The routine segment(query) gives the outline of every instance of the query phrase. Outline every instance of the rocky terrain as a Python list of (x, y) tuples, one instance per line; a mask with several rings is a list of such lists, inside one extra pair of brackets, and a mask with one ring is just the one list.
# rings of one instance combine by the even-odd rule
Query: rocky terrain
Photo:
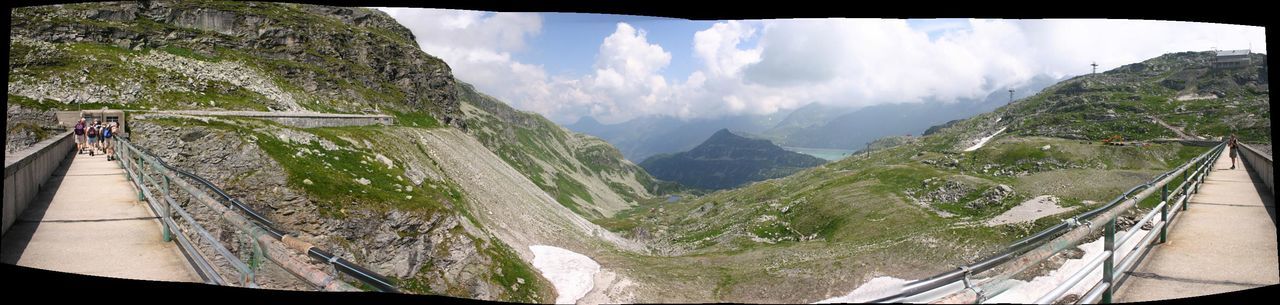
[[(333, 157), (333, 163), (341, 162), (340, 156), (364, 155), (369, 158), (359, 160), (358, 166), (387, 168), (386, 164), (378, 161), (379, 152), (365, 145), (368, 140), (349, 142), (259, 121), (221, 121), (217, 119), (193, 120), (140, 115), (133, 122), (133, 141), (170, 163), (206, 178), (269, 218), (279, 227), (345, 258), (400, 281), (408, 292), (448, 294), (483, 299), (519, 299), (492, 269), (510, 268), (497, 261), (510, 258), (492, 254), (506, 247), (491, 241), (492, 237), (455, 208), (448, 199), (422, 194), (428, 190), (451, 187), (446, 177), (425, 178), (413, 184), (404, 172), (393, 180), (361, 174), (344, 182), (323, 178), (333, 172), (320, 169), (305, 169), (306, 175), (297, 177), (298, 165), (288, 160), (277, 161), (281, 151), (270, 146), (289, 147), (288, 153), (300, 158)], [(306, 186), (351, 189), (356, 180), (378, 179), (378, 184), (368, 183), (366, 193), (374, 189), (394, 189), (405, 198), (401, 202), (373, 202), (359, 197), (346, 199), (307, 191)], [(416, 201), (436, 206), (417, 207)], [(537, 278), (527, 278), (525, 282), (534, 283)], [(405, 181), (396, 185), (388, 181)]]
[[(1097, 141), (1114, 136), (1127, 140), (1146, 140), (1158, 138), (1175, 138), (1180, 131), (1193, 136), (1215, 137), (1234, 132), (1246, 141), (1270, 142), (1269, 92), (1265, 75), (1266, 54), (1251, 54), (1252, 65), (1244, 68), (1221, 70), (1209, 69), (1213, 52), (1183, 52), (1168, 54), (1101, 73), (1076, 77), (1047, 88), (1043, 94), (1017, 102), (993, 112), (995, 118), (1010, 119), (999, 124), (1008, 126), (1017, 135), (1033, 135)], [(1203, 96), (1197, 100), (1180, 98), (1189, 95)], [(1174, 131), (1161, 124), (1166, 122)]]
[(464, 127), (449, 68), (443, 61), (419, 51), (409, 31), (384, 14), (373, 10), (288, 4), (222, 2), (218, 1), (146, 2), (120, 2), (28, 7), (12, 10), (9, 94), (64, 103), (108, 104), (131, 109), (311, 110), (316, 111), (354, 113), (378, 110), (407, 115), (419, 112), (447, 125)]
[[(1206, 150), (1174, 143), (1120, 146), (1100, 145), (1099, 140), (1121, 133), (1127, 141), (1171, 137), (1171, 130), (1141, 117), (1152, 115), (1191, 134), (1213, 136), (1234, 128), (1247, 141), (1269, 143), (1269, 107), (1265, 81), (1247, 70), (1207, 71), (1205, 53), (1172, 54), (1108, 72), (1070, 79), (1016, 103), (935, 129), (923, 138), (884, 140), (872, 151), (742, 187), (694, 196), (677, 185), (655, 179), (599, 138), (573, 133), (535, 114), (518, 111), (454, 78), (448, 64), (420, 51), (409, 31), (381, 12), (365, 9), (267, 3), (195, 1), (72, 4), (14, 9), (11, 24), (9, 100), (10, 135), (22, 121), (39, 122), (50, 109), (115, 107), (129, 109), (132, 140), (168, 162), (205, 177), (276, 223), (280, 228), (393, 279), (402, 291), (504, 301), (549, 303), (560, 298), (559, 291), (533, 262), (541, 261), (533, 249), (560, 248), (599, 263), (580, 302), (811, 302), (845, 294), (876, 276), (920, 279), (971, 261), (1072, 214), (1049, 215), (1029, 222), (981, 225), (1030, 199), (1051, 195), (1062, 208), (1091, 207)], [(152, 110), (301, 110), (340, 113), (380, 113), (395, 116), (395, 125), (301, 129), (249, 118), (214, 118), (148, 113)], [(269, 288), (298, 289), (286, 282), (270, 280)], [(973, 151), (963, 151), (985, 136), (989, 140)], [(40, 133), (28, 128), (17, 144)], [(232, 244), (234, 236), (224, 231), (217, 234)], [(659, 194), (681, 194), (674, 202)], [(1176, 99), (1191, 92), (1200, 99)]]
[(8, 104), (6, 111), (6, 133), (5, 152), (10, 153), (30, 147), (36, 143), (67, 130), (58, 125), (56, 117), (52, 111), (25, 108), (18, 104)]
[[(420, 51), (407, 30), (379, 11), (289, 4), (202, 1), (74, 4), (15, 9), (11, 34), (10, 133), (56, 109), (111, 107), (138, 110), (202, 109), (312, 111), (345, 113), (378, 112), (389, 114), (413, 128), (465, 127), (450, 70), (442, 61)], [(517, 252), (468, 216), (464, 193), (419, 150), (391, 150), (403, 142), (383, 140), (399, 137), (346, 129), (302, 130), (258, 120), (152, 115), (131, 111), (129, 131), (135, 143), (174, 165), (204, 177), (271, 219), (278, 227), (343, 257), (387, 276), (406, 292), (441, 294), (481, 299), (535, 302), (552, 299), (555, 292)], [(196, 205), (187, 206), (237, 252), (236, 236)], [(303, 289), (287, 280), (265, 276), (263, 285), (268, 288)]]
[(529, 179), (558, 202), (576, 213), (590, 219), (612, 216), (618, 211), (635, 206), (639, 201), (663, 193), (679, 190), (679, 185), (654, 179), (645, 170), (625, 159), (618, 150), (599, 138), (572, 132), (536, 114), (516, 110), (498, 100), (477, 91), (468, 84), (460, 83), (458, 89), (463, 111), (471, 127), (470, 132), (486, 147)]
[[(1171, 143), (1159, 144), (1143, 141), (1171, 137), (1175, 134), (1146, 116), (1155, 116), (1192, 134), (1211, 136), (1233, 128), (1240, 134), (1264, 134), (1269, 125), (1268, 93), (1254, 69), (1211, 71), (1202, 67), (1212, 55), (1204, 53), (1174, 53), (1104, 73), (1073, 78), (988, 113), (930, 128), (930, 134), (916, 138), (895, 137), (881, 141), (874, 149), (785, 177), (675, 202), (651, 201), (598, 223), (625, 236), (646, 240), (658, 253), (679, 257), (714, 257), (723, 268), (719, 300), (753, 300), (758, 297), (807, 302), (844, 295), (862, 283), (878, 276), (913, 279), (930, 276), (951, 266), (974, 261), (1008, 243), (1056, 223), (1074, 212), (1028, 216), (1016, 208), (1028, 203), (1053, 202), (1054, 210), (1085, 211), (1160, 173), (1180, 165), (1208, 149)], [(1196, 75), (1187, 92), (1223, 91), (1213, 99), (1178, 100), (1179, 91), (1160, 84), (1165, 80), (1188, 73)], [(832, 282), (805, 282), (807, 272), (861, 275)], [(783, 262), (763, 270), (733, 267), (763, 256)], [(1135, 225), (1134, 219), (1155, 203), (1145, 202), (1118, 221), (1124, 229)], [(1101, 141), (1120, 134), (1127, 146), (1106, 145)], [(752, 294), (766, 285), (770, 291), (805, 291), (804, 296), (781, 292)], [(1225, 103), (1239, 111), (1233, 112), (1211, 110)], [(917, 264), (915, 259), (936, 254), (928, 263)], [(1198, 113), (1205, 116), (1193, 120), (1184, 113)], [(1269, 142), (1269, 138), (1255, 137), (1256, 141)], [(819, 247), (823, 252), (806, 252)]]

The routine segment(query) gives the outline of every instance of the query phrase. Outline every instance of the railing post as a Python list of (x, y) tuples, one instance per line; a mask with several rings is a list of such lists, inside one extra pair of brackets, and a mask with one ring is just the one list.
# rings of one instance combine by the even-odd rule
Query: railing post
[(1160, 243), (1165, 243), (1167, 235), (1168, 219), (1168, 207), (1171, 203), (1168, 200), (1168, 184), (1162, 185), (1161, 195), (1161, 200), (1163, 203), (1161, 206), (1161, 219), (1163, 223), (1160, 228)]
[(1186, 173), (1184, 170), (1184, 181), (1182, 189), (1182, 195), (1185, 201), (1181, 208), (1183, 212), (1184, 211), (1188, 210), (1190, 203), (1190, 188), (1193, 181), (1187, 180)]
[(1103, 265), (1103, 282), (1107, 283), (1107, 287), (1103, 293), (1101, 303), (1112, 303), (1112, 293), (1114, 290), (1114, 267), (1115, 247), (1114, 243), (1116, 227), (1116, 219), (1112, 218), (1105, 224), (1104, 243), (1104, 250), (1108, 253)]
[[(163, 218), (170, 220), (171, 221), (166, 223), (177, 223), (172, 221), (171, 212), (171, 208), (169, 205), (168, 200), (163, 200), (165, 202), (159, 203), (162, 207)], [(170, 185), (169, 177), (165, 175), (162, 175), (163, 182), (162, 189), (162, 194), (164, 199), (170, 198)], [(168, 225), (163, 225), (163, 235), (165, 243), (172, 241), (171, 230)]]
[(146, 184), (145, 180), (143, 180), (143, 175), (145, 175), (145, 165), (140, 154), (137, 154), (135, 159), (133, 160), (135, 167), (135, 174), (138, 175), (137, 179), (139, 189), (138, 194), (138, 200), (141, 201), (145, 200), (145, 197), (142, 191)]

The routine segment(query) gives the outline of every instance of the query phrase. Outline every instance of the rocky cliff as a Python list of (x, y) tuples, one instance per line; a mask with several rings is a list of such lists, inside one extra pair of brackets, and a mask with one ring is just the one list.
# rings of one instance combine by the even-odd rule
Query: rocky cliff
[(24, 149), (67, 129), (58, 125), (55, 115), (52, 111), (28, 108), (15, 103), (6, 106), (6, 133), (5, 152), (10, 153)]
[[(8, 115), (15, 123), (40, 119), (48, 110), (109, 107), (129, 109), (131, 140), (174, 165), (204, 177), (257, 210), (281, 228), (349, 260), (390, 277), (404, 292), (438, 294), (490, 300), (538, 302), (554, 300), (554, 288), (517, 252), (470, 215), (469, 198), (427, 153), (435, 148), (405, 144), (408, 135), (390, 127), (298, 129), (256, 119), (218, 118), (146, 114), (146, 110), (244, 110), (390, 114), (406, 129), (467, 128), (449, 65), (419, 50), (410, 32), (384, 13), (368, 9), (251, 2), (171, 1), (74, 4), (20, 8), (12, 10)], [(264, 277), (264, 287), (288, 289), (304, 288)], [(214, 232), (225, 239), (235, 234)], [(193, 209), (197, 218), (208, 217)]]
[(38, 100), (49, 99), (64, 103), (109, 104), (132, 109), (209, 109), (346, 112), (380, 112), (401, 115), (423, 114), (447, 125), (463, 126), (450, 68), (441, 60), (420, 51), (409, 31), (387, 15), (375, 10), (271, 3), (199, 1), (148, 1), (58, 5), (20, 8), (12, 10), (9, 93)]

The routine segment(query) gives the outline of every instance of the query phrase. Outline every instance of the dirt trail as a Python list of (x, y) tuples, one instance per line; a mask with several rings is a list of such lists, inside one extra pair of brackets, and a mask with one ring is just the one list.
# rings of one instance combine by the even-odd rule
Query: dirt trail
[(1162, 120), (1157, 117), (1150, 115), (1146, 116), (1151, 119), (1158, 124), (1174, 132), (1179, 138), (1189, 140), (1203, 139), (1203, 137), (1196, 136), (1187, 134), (1181, 129), (1168, 124)]

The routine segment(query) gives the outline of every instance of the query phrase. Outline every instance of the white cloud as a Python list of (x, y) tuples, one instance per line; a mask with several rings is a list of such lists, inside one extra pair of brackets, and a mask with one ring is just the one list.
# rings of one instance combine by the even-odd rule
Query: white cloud
[(413, 32), (419, 46), (427, 53), (439, 57), (449, 64), (455, 76), (474, 85), (481, 91), (507, 101), (518, 108), (547, 113), (561, 110), (545, 102), (555, 97), (544, 69), (537, 65), (518, 62), (511, 59), (511, 53), (524, 50), (527, 39), (540, 33), (542, 20), (539, 15), (531, 13), (491, 13), (472, 11), (408, 8), (377, 8), (386, 12)]
[(693, 55), (701, 64), (685, 80), (668, 80), (660, 74), (672, 61), (672, 54), (646, 38), (646, 30), (620, 22), (613, 33), (601, 40), (593, 71), (585, 75), (550, 77), (539, 65), (512, 61), (510, 54), (526, 48), (525, 39), (540, 32), (541, 20), (538, 15), (415, 9), (384, 9), (413, 31), (423, 49), (446, 60), (460, 79), (475, 84), (480, 90), (500, 98), (518, 108), (538, 112), (558, 122), (571, 122), (588, 114), (608, 124), (644, 115), (659, 114), (688, 118), (747, 113), (765, 114), (814, 102), (837, 105), (856, 106), (986, 96), (990, 91), (1021, 85), (1037, 75), (1063, 76), (1089, 73), (1089, 63), (1096, 61), (1101, 71), (1173, 52), (1249, 48), (1265, 53), (1264, 28), (1203, 23), (1120, 20), (942, 20), (912, 24), (903, 20), (817, 19), (718, 22), (692, 36)]
[(760, 47), (744, 50), (736, 47), (756, 34), (756, 28), (745, 22), (733, 21), (728, 21), (714, 24), (711, 28), (694, 33), (694, 46), (695, 56), (702, 60), (708, 73), (718, 76), (735, 76), (743, 67), (760, 61), (761, 51)]

